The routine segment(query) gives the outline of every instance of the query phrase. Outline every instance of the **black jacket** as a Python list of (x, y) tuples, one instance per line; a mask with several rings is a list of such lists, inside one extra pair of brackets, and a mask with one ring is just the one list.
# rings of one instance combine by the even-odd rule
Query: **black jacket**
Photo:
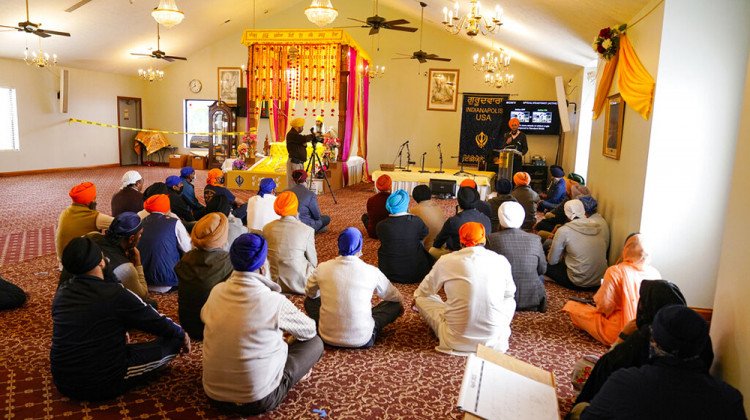
[(381, 242), (381, 246), (378, 250), (378, 267), (390, 281), (398, 283), (418, 283), (427, 275), (435, 261), (425, 248), (422, 241), (430, 231), (419, 217), (409, 214), (400, 216), (388, 217), (376, 225), (376, 233)]
[(468, 222), (478, 222), (484, 225), (486, 234), (491, 233), (491, 223), (489, 218), (477, 209), (467, 209), (448, 219), (445, 223), (433, 242), (433, 247), (440, 248), (445, 244), (450, 251), (456, 251), (461, 249), (459, 230), (462, 225)]
[(295, 128), (291, 128), (286, 137), (287, 148), (290, 159), (295, 163), (303, 163), (306, 161), (307, 157), (306, 143), (312, 140), (313, 134), (305, 135), (300, 134)]

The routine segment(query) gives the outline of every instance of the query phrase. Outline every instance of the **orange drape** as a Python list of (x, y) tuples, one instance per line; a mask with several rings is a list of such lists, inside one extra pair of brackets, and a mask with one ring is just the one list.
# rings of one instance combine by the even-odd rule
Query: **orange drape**
[(593, 119), (597, 119), (601, 114), (604, 108), (614, 76), (618, 60), (619, 54), (612, 57), (612, 59), (606, 64), (602, 74), (602, 76), (597, 87), (594, 105), (593, 108)]

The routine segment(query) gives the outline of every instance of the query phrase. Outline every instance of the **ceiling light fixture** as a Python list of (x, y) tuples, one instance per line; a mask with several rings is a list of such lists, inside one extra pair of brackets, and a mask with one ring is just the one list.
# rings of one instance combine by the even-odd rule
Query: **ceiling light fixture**
[(443, 10), (444, 16), (442, 23), (447, 31), (453, 34), (457, 34), (464, 28), (467, 35), (472, 37), (478, 35), (480, 32), (485, 35), (488, 33), (496, 33), (502, 24), (503, 9), (499, 6), (495, 6), (495, 16), (487, 17), (480, 12), (480, 3), (476, 0), (471, 0), (471, 4), (469, 13), (463, 17), (459, 17), (458, 8), (459, 10), (459, 4), (457, 0), (454, 7), (450, 12), (446, 6)]
[(35, 51), (29, 52), (29, 48), (27, 46), (24, 53), (24, 62), (28, 65), (33, 65), (39, 68), (50, 67), (57, 65), (57, 58), (56, 54), (53, 54), (51, 59), (49, 54), (43, 51), (41, 47), (41, 38), (39, 44), (39, 54)]
[(495, 74), (485, 73), (485, 83), (493, 87), (497, 88), (501, 88), (510, 84), (514, 82), (514, 74)]
[(315, 23), (318, 27), (322, 27), (334, 21), (338, 14), (337, 9), (333, 8), (330, 0), (312, 0), (311, 4), (304, 12), (310, 22)]
[(479, 54), (475, 54), (473, 58), (473, 67), (475, 70), (487, 73), (498, 73), (505, 72), (509, 69), (511, 58), (510, 54), (506, 54), (502, 48), (497, 48), (497, 50), (493, 49), (486, 53), (486, 55), (481, 57), (481, 63), (479, 60)]
[(385, 72), (385, 66), (382, 66), (376, 65), (373, 71), (372, 66), (368, 66), (367, 71), (367, 75), (368, 75), (370, 79), (374, 79), (379, 78), (383, 76)]
[(159, 6), (152, 11), (153, 18), (160, 24), (168, 28), (169, 28), (178, 24), (184, 19), (184, 13), (180, 11), (177, 7), (175, 0), (160, 0)]
[(154, 70), (151, 66), (147, 70), (139, 69), (138, 72), (139, 77), (144, 80), (150, 82), (159, 81), (164, 78), (164, 72), (160, 70)]

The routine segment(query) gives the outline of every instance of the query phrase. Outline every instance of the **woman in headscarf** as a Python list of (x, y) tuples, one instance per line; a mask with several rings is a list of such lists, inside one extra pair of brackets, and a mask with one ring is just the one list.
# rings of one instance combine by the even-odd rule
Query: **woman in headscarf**
[(562, 311), (568, 311), (573, 323), (578, 327), (586, 331), (599, 341), (606, 345), (610, 345), (614, 343), (618, 335), (625, 325), (636, 317), (640, 284), (645, 279), (658, 279), (662, 277), (657, 269), (650, 265), (648, 252), (642, 234), (632, 233), (626, 240), (620, 263), (610, 267), (606, 271), (601, 286), (594, 296), (595, 307), (588, 304), (572, 301), (567, 302)]

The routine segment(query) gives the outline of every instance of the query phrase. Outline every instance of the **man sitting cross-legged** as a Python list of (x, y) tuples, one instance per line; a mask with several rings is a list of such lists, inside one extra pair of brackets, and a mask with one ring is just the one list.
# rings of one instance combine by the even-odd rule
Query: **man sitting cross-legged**
[(468, 222), (476, 222), (481, 223), (484, 227), (486, 232), (491, 232), (491, 219), (477, 209), (477, 205), (481, 201), (479, 193), (475, 189), (465, 186), (458, 189), (457, 199), (460, 210), (456, 215), (447, 219), (443, 227), (436, 237), (429, 251), (433, 257), (438, 258), (447, 253), (461, 249), (459, 234), (459, 228)]
[[(107, 264), (100, 249), (90, 238), (80, 237), (72, 240), (62, 253), (63, 268), (75, 276), (57, 290), (52, 306), (53, 329), (50, 364), (53, 381), (60, 392), (67, 397), (82, 400), (103, 400), (117, 397), (149, 377), (151, 373), (171, 360), (182, 350), (190, 352), (190, 338), (180, 327), (165, 316), (161, 315), (114, 279), (105, 279), (103, 274)], [(154, 341), (128, 345), (127, 331), (134, 328), (158, 336)]]
[[(421, 315), (439, 338), (438, 351), (451, 354), (465, 355), (469, 352), (475, 352), (479, 343), (501, 352), (507, 351), (509, 346), (510, 326), (516, 306), (514, 296), (516, 288), (512, 277), (510, 265), (505, 257), (484, 248), (485, 238), (485, 227), (480, 223), (470, 222), (462, 225), (459, 231), (462, 249), (444, 256), (436, 262), (432, 269), (414, 293), (416, 306)], [(438, 294), (441, 290), (445, 290), (447, 300), (443, 301)]]
[[(341, 232), (338, 239), (339, 257), (320, 264), (308, 279), (306, 289), (305, 309), (309, 316), (317, 322), (320, 335), (327, 344), (339, 347), (358, 348), (367, 348), (373, 345), (377, 335), (382, 328), (396, 319), (402, 312), (402, 296), (379, 269), (366, 263), (360, 259), (362, 244), (362, 235), (358, 229), (350, 227)], [(373, 290), (384, 301), (371, 308)]]
[(391, 193), (392, 181), (389, 175), (383, 173), (375, 182), (378, 193), (367, 199), (366, 206), (366, 212), (360, 217), (370, 238), (378, 239), (376, 228), (377, 224), (388, 217), (389, 213), (386, 207), (386, 203)]
[(247, 228), (253, 233), (261, 234), (265, 225), (281, 217), (275, 213), (273, 205), (276, 198), (275, 194), (276, 184), (272, 178), (264, 178), (260, 181), (257, 195), (253, 196), (248, 200), (247, 217)]
[(113, 218), (124, 212), (131, 212), (136, 213), (143, 210), (144, 197), (142, 193), (144, 186), (144, 181), (141, 175), (137, 171), (132, 170), (125, 172), (121, 178), (122, 184), (122, 188), (111, 197), (111, 211)]
[(310, 191), (305, 184), (307, 180), (307, 173), (302, 170), (296, 170), (291, 174), (295, 184), (289, 187), (286, 191), (292, 191), (297, 197), (299, 205), (298, 206), (299, 220), (303, 223), (313, 228), (316, 233), (325, 232), (331, 219), (328, 215), (321, 215), (317, 198), (314, 192)]
[[(265, 278), (263, 265), (266, 258), (268, 248), (265, 239), (260, 235), (249, 233), (239, 237), (231, 247), (230, 256), (234, 271), (228, 280), (215, 286), (201, 312), (201, 318), (205, 324), (203, 346), (203, 388), (212, 403), (222, 409), (238, 413), (244, 416), (256, 415), (273, 409), (281, 403), (290, 389), (308, 372), (323, 354), (323, 342), (316, 334), (314, 321), (306, 316), (280, 293), (281, 287)], [(284, 331), (292, 335), (288, 345), (283, 338)]]
[(58, 260), (60, 260), (63, 251), (66, 246), (73, 238), (81, 236), (93, 231), (98, 231), (108, 228), (113, 219), (111, 216), (99, 213), (96, 209), (96, 201), (97, 193), (95, 185), (90, 182), (84, 182), (72, 188), (69, 193), (73, 203), (61, 213), (59, 218), (58, 225), (55, 236), (55, 244)]

